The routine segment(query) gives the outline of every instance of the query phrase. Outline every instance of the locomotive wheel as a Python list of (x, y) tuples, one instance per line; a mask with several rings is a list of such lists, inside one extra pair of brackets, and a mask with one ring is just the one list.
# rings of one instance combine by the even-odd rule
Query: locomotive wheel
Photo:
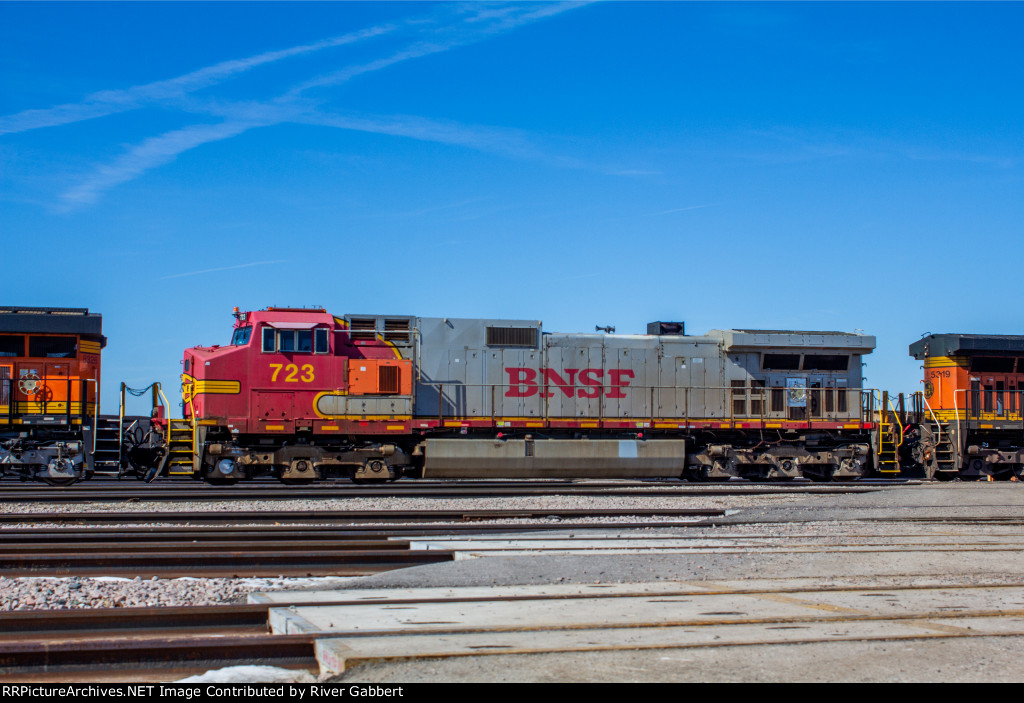
[(311, 478), (295, 479), (297, 478), (287, 479), (281, 478), (283, 479), (279, 479), (282, 484), (287, 485), (309, 485), (314, 483), (315, 479)]
[(683, 475), (684, 479), (692, 482), (705, 483), (718, 483), (730, 481), (731, 476), (711, 476), (710, 474), (712, 467), (705, 465), (698, 466), (685, 469)]
[(79, 480), (78, 477), (43, 477), (42, 480), (50, 486), (59, 487), (67, 487), (74, 484)]
[(211, 477), (207, 476), (206, 480), (210, 485), (219, 486), (224, 486), (233, 485), (237, 483), (238, 479), (227, 478), (217, 477)]
[(1004, 465), (1002, 471), (993, 475), (993, 479), (996, 481), (1010, 481), (1011, 479), (1019, 476), (1019, 465), (1013, 464), (1009, 465)]

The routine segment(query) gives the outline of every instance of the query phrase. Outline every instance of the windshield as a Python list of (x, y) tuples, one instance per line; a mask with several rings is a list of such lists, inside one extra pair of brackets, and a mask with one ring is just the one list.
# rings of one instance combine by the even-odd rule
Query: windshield
[(252, 326), (246, 326), (235, 329), (231, 342), (231, 345), (246, 345), (250, 338), (252, 330)]

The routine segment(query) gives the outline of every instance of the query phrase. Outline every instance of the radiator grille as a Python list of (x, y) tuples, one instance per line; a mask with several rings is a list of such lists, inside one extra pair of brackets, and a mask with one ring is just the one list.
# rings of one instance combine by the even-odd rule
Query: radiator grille
[(537, 329), (532, 327), (524, 328), (487, 327), (487, 346), (509, 347), (513, 346), (526, 347), (535, 347), (537, 343)]
[(396, 366), (380, 366), (378, 369), (378, 392), (386, 394), (396, 394), (400, 393), (400, 368)]
[(395, 344), (408, 343), (410, 340), (410, 320), (406, 319), (391, 319), (385, 318), (384, 323), (384, 340)]
[(350, 336), (352, 340), (374, 340), (376, 332), (376, 318), (352, 318), (350, 321)]

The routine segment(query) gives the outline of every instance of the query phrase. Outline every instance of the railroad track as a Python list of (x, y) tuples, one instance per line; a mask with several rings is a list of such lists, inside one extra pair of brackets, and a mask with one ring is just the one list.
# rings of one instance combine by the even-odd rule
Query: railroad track
[(35, 611), (0, 614), (0, 626), (6, 629), (0, 639), (0, 682), (20, 682), (171, 681), (207, 670), (226, 666), (259, 664), (318, 672), (314, 651), (314, 635), (274, 635), (267, 632), (267, 606), (208, 606), (191, 608), (145, 608), (84, 611)]
[(64, 552), (38, 553), (20, 553), (0, 552), (0, 576), (119, 576), (153, 578), (206, 577), (210, 578), (261, 577), (361, 576), (385, 571), (453, 560), (451, 552), (442, 550), (412, 551), (405, 549), (320, 549), (313, 551), (301, 546), (236, 549), (213, 552), (207, 551), (203, 549), (192, 550), (181, 548), (171, 551), (125, 551), (94, 553)]
[(0, 513), (0, 524), (29, 524), (50, 523), (73, 524), (183, 523), (196, 524), (250, 523), (272, 524), (293, 523), (378, 523), (392, 525), (407, 523), (462, 522), (520, 519), (551, 519), (610, 518), (632, 516), (642, 517), (699, 518), (725, 515), (727, 511), (722, 509), (684, 508), (674, 509), (628, 508), (598, 509), (548, 509), (544, 508), (505, 510), (480, 509), (476, 510), (313, 511), (131, 512), (19, 513)]
[[(729, 637), (731, 646), (781, 642), (778, 631), (794, 631), (787, 641), (835, 641), (836, 633), (825, 628), (820, 634), (812, 628), (858, 625), (866, 630), (845, 639), (919, 639), (924, 637), (969, 635), (966, 630), (944, 626), (943, 621), (990, 619), (1024, 612), (989, 607), (907, 612), (875, 611), (872, 598), (867, 611), (845, 607), (822, 609), (814, 600), (843, 602), (853, 593), (878, 597), (929, 592), (1010, 592), (1003, 602), (1022, 590), (1022, 584), (902, 585), (815, 586), (812, 590), (795, 578), (792, 587), (727, 584), (690, 588), (659, 584), (657, 593), (626, 584), (603, 592), (592, 588), (584, 595), (566, 586), (559, 592), (508, 594), (515, 588), (500, 588), (497, 595), (456, 595), (456, 589), (430, 596), (385, 594), (383, 603), (369, 604), (364, 595), (350, 590), (337, 600), (316, 600), (317, 608), (444, 608), (456, 599), (462, 612), (512, 607), (530, 609), (559, 601), (578, 609), (581, 596), (598, 608), (601, 601), (674, 604), (702, 598), (711, 612), (695, 612), (676, 621), (606, 623), (603, 629), (582, 632), (573, 639), (577, 627), (550, 629), (539, 639), (536, 626), (509, 626), (498, 622), (484, 626), (452, 622), (449, 626), (421, 625), (419, 636), (441, 656), (502, 653), (509, 647), (481, 646), (474, 642), (527, 636), (522, 646), (535, 652), (599, 649), (721, 646), (719, 636)], [(168, 680), (211, 668), (242, 664), (263, 664), (318, 672), (316, 641), (324, 633), (268, 634), (269, 609), (302, 609), (312, 604), (301, 595), (277, 594), (275, 602), (202, 606), (0, 612), (0, 681)], [(424, 656), (408, 643), (414, 633), (382, 627), (374, 630), (342, 629), (331, 633), (331, 638), (342, 638), (351, 663), (387, 659), (389, 643), (408, 648), (410, 656)], [(807, 605), (808, 613), (748, 611), (757, 602)], [(656, 636), (649, 642), (632, 640), (616, 645), (616, 630)], [(878, 627), (908, 621), (919, 631), (892, 633)], [(585, 643), (589, 635), (599, 633), (605, 644)], [(714, 631), (714, 640), (692, 635), (703, 630)], [(547, 647), (537, 640), (570, 639)], [(737, 640), (730, 631), (746, 628)], [(469, 651), (459, 651), (459, 639)]]
[[(642, 509), (544, 510), (408, 511), (332, 511), (161, 513), (38, 513), (0, 516), (0, 522), (23, 524), (44, 523), (78, 524), (133, 523), (213, 524), (215, 529), (137, 529), (130, 527), (105, 531), (57, 529), (5, 529), (0, 532), (0, 576), (143, 576), (147, 578), (269, 576), (354, 576), (453, 560), (449, 550), (410, 550), (408, 542), (389, 538), (398, 536), (394, 527), (413, 527), (422, 534), (450, 532), (447, 528), (425, 527), (430, 523), (455, 522), (479, 532), (477, 523), (488, 520), (541, 519), (540, 527), (551, 528), (550, 519), (567, 520), (598, 517), (609, 518), (642, 515), (675, 518), (700, 518), (725, 515), (721, 509), (687, 509), (665, 510)], [(367, 523), (374, 528), (366, 535), (353, 530), (295, 529), (295, 523)], [(222, 528), (225, 523), (270, 523), (267, 529)], [(505, 522), (503, 529), (517, 529)]]
[(268, 605), (229, 604), (205, 606), (118, 608), (0, 612), (0, 681), (50, 681), (73, 682), (79, 680), (170, 680), (209, 669), (242, 664), (260, 664), (317, 671), (312, 635), (270, 635), (267, 626)]
[(319, 498), (341, 499), (348, 498), (414, 497), (493, 497), (545, 495), (664, 496), (814, 495), (849, 494), (873, 492), (895, 484), (797, 484), (773, 485), (742, 483), (715, 485), (689, 485), (678, 482), (602, 482), (500, 483), (474, 482), (467, 484), (441, 484), (397, 483), (384, 486), (362, 486), (347, 484), (304, 487), (282, 487), (278, 485), (238, 486), (208, 486), (191, 482), (180, 487), (156, 486), (152, 484), (109, 482), (101, 488), (89, 484), (60, 489), (43, 489), (33, 486), (0, 486), (0, 503), (78, 503), (124, 501), (160, 501), (283, 500)]

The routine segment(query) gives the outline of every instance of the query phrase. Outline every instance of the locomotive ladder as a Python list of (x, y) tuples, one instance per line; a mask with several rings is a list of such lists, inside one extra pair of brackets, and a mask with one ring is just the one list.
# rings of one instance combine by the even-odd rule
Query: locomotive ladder
[(897, 413), (892, 408), (887, 392), (882, 393), (882, 409), (879, 415), (877, 456), (878, 460), (877, 472), (885, 474), (893, 474), (900, 472), (899, 455), (899, 448), (903, 442), (904, 428)]
[[(195, 427), (194, 418), (167, 418), (165, 453), (156, 470), (156, 475), (186, 475), (190, 476), (194, 473), (195, 439)], [(169, 409), (170, 405), (157, 384), (154, 390), (154, 408), (158, 396), (163, 402), (164, 408)]]
[(167, 432), (167, 449), (166, 466), (168, 475), (193, 475), (194, 435), (194, 427), (190, 419), (168, 419)]

